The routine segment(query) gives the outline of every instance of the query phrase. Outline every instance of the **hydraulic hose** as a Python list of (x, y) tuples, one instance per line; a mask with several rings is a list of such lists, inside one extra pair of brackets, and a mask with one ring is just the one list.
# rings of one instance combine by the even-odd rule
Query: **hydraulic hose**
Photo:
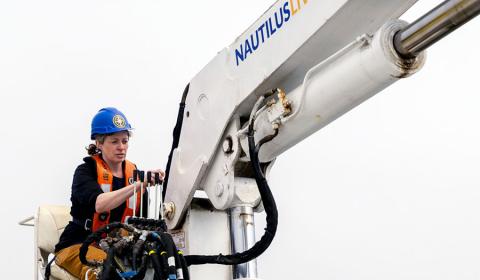
[(190, 280), (189, 272), (187, 263), (185, 259), (185, 256), (183, 255), (183, 251), (178, 251), (178, 253), (180, 261), (181, 266), (183, 273), (184, 280)]
[(132, 268), (135, 272), (137, 269), (137, 261), (139, 256), (141, 256), (142, 251), (143, 253), (143, 248), (144, 240), (139, 239), (135, 244), (132, 249)]
[(143, 255), (141, 259), (141, 264), (137, 271), (135, 271), (136, 274), (130, 279), (134, 280), (141, 280), (145, 278), (145, 276), (147, 268), (147, 256), (145, 255)]
[(179, 280), (183, 280), (185, 279), (184, 270), (182, 266), (180, 255), (178, 250), (175, 250), (175, 259), (177, 272), (178, 278)]
[[(162, 268), (162, 272), (163, 273), (159, 274), (165, 277), (161, 280), (168, 278), (168, 262), (167, 260), (168, 256), (166, 247), (165, 243), (157, 232), (153, 232), (148, 236), (148, 240), (156, 240), (157, 243), (158, 241), (158, 245), (156, 248), (158, 249), (157, 255), (160, 262), (161, 262), (160, 267)], [(159, 255), (158, 253), (159, 251), (160, 253)]]
[(175, 258), (176, 247), (172, 240), (170, 235), (162, 232), (158, 233), (164, 243), (166, 247), (167, 256), (168, 270), (168, 278), (171, 280), (176, 280), (177, 278), (177, 270)]
[(166, 273), (164, 273), (164, 269), (163, 264), (160, 259), (161, 258), (159, 255), (155, 245), (149, 244), (147, 242), (147, 245), (148, 255), (151, 261), (153, 269), (154, 269), (154, 280), (162, 280), (167, 278)]
[(173, 151), (178, 147), (180, 137), (183, 123), (183, 119), (185, 107), (185, 103), (189, 90), (189, 84), (187, 84), (182, 95), (182, 98), (179, 107), (176, 124), (173, 131), (173, 140), (171, 149), (169, 154), (167, 163), (165, 171), (165, 176), (163, 186), (164, 186), (162, 194), (162, 201), (164, 200), (168, 185), (171, 163), (173, 155)]
[(263, 144), (273, 139), (278, 131), (276, 130), (275, 135), (265, 137), (264, 139), (260, 140), (259, 145), (255, 147), (254, 130), (254, 126), (256, 109), (265, 97), (261, 97), (254, 107), (250, 119), (248, 133), (249, 152), (251, 161), (255, 176), (255, 180), (257, 184), (266, 214), (266, 219), (267, 223), (264, 234), (258, 242), (254, 244), (254, 246), (244, 252), (228, 255), (193, 255), (185, 256), (185, 259), (188, 265), (211, 264), (236, 265), (250, 261), (261, 255), (269, 246), (273, 240), (277, 229), (278, 221), (278, 213), (275, 201), (266, 179), (263, 174), (258, 156), (258, 151)]
[(108, 234), (110, 232), (115, 229), (122, 228), (130, 232), (139, 232), (134, 228), (126, 224), (123, 224), (119, 222), (115, 222), (105, 226), (101, 228), (95, 232), (91, 233), (83, 243), (79, 251), (79, 258), (82, 263), (89, 266), (93, 266), (97, 267), (103, 264), (94, 260), (95, 261), (90, 261), (86, 259), (86, 255), (88, 251), (89, 245), (95, 242), (99, 242), (103, 238), (104, 234)]
[[(188, 280), (188, 269), (182, 267), (182, 259), (178, 253), (172, 237), (168, 233), (162, 232), (140, 231), (130, 225), (114, 222), (89, 235), (80, 248), (79, 257), (82, 263), (91, 266), (102, 266), (102, 262), (86, 260), (86, 256), (90, 244), (97, 242), (104, 238), (107, 234), (116, 229), (122, 228), (135, 235), (139, 238), (132, 247), (132, 271), (125, 271), (120, 264), (116, 262), (116, 253), (121, 253), (126, 246), (126, 239), (122, 239), (107, 249), (107, 258), (103, 263), (103, 268), (102, 279), (118, 279), (117, 267), (121, 274), (120, 276), (134, 280), (138, 280), (143, 279), (146, 273), (147, 265), (147, 259), (152, 260), (152, 264), (155, 272), (155, 279), (162, 280), (167, 278), (171, 280), (177, 279), (177, 274), (179, 275), (178, 279), (184, 279), (183, 275), (187, 275)], [(143, 254), (145, 248), (148, 249), (148, 256)], [(159, 255), (157, 252), (157, 248), (163, 251)], [(137, 268), (138, 259), (141, 258), (140, 264)]]
[(184, 271), (182, 266), (181, 261), (179, 254), (179, 252), (176, 247), (175, 243), (171, 235), (165, 233), (161, 233), (163, 239), (164, 238), (167, 244), (170, 244), (170, 247), (173, 248), (173, 254), (175, 262), (175, 267), (177, 275), (179, 280), (184, 280)]
[(132, 268), (135, 272), (137, 269), (137, 267), (136, 266), (138, 257), (142, 254), (145, 241), (147, 234), (147, 232), (143, 232), (141, 236), (133, 246), (132, 251)]
[(113, 248), (109, 248), (107, 252), (107, 257), (103, 265), (103, 269), (102, 271), (100, 280), (108, 280), (113, 278), (114, 273), (116, 273), (115, 268), (114, 255), (115, 257), (115, 249)]
[[(126, 247), (127, 247), (129, 242), (126, 238), (123, 238), (111, 246), (115, 249), (116, 254), (121, 255)], [(106, 251), (109, 249), (107, 248), (101, 248), (104, 249)]]

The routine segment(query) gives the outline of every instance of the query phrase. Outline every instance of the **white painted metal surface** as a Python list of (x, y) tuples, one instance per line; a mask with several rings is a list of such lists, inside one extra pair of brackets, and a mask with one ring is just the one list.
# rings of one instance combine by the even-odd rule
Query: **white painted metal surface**
[[(361, 0), (339, 1), (278, 1), (233, 43), (218, 54), (190, 83), (190, 91), (187, 98), (182, 133), (178, 148), (174, 151), (166, 200), (174, 202), (177, 210), (172, 220), (168, 221), (169, 228), (178, 227), (181, 218), (191, 200), (196, 189), (208, 189), (212, 186), (201, 185), (208, 182), (215, 184), (220, 178), (206, 178), (211, 175), (208, 171), (216, 152), (222, 149), (224, 131), (232, 118), (247, 115), (256, 97), (265, 91), (275, 87), (280, 87), (289, 91), (301, 84), (308, 69), (317, 64), (346, 45), (360, 35), (366, 33), (372, 33), (390, 18), (396, 18), (417, 1), (413, 0), (403, 1), (398, 0), (386, 1)], [(192, 145), (192, 139), (198, 139), (198, 135), (202, 135), (202, 139)], [(221, 156), (217, 160), (224, 161)]]
[[(268, 162), (289, 148), (296, 144), (396, 81), (412, 74), (421, 68), (425, 60), (424, 53), (413, 59), (403, 59), (398, 56), (393, 46), (393, 37), (406, 23), (399, 21), (391, 21), (384, 25), (373, 37), (368, 35), (362, 36), (346, 47), (308, 71), (302, 84), (287, 95), (292, 107), (293, 113), (283, 119), (278, 135), (270, 142), (262, 146), (260, 153), (261, 161)], [(265, 109), (257, 118), (256, 137), (257, 141), (262, 138), (273, 133), (272, 124), (268, 113)], [(248, 151), (247, 139), (243, 138), (241, 142), (244, 150)]]
[[(199, 254), (199, 255), (230, 254), (231, 250), (230, 245), (229, 220), (227, 213), (223, 211), (214, 211), (208, 207), (201, 206), (201, 203), (193, 203), (187, 213), (185, 222), (181, 230), (176, 232), (174, 235), (178, 242), (178, 235), (183, 235), (184, 244), (176, 242), (179, 249), (183, 249), (186, 255)], [(189, 267), (191, 279), (209, 279), (228, 280), (232, 279), (232, 270), (231, 266), (219, 265), (194, 265)]]

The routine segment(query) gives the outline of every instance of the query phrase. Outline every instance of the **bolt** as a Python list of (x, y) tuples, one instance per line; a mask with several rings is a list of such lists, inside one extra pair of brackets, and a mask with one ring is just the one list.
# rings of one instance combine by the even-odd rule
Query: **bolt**
[(233, 141), (231, 136), (228, 136), (224, 141), (222, 146), (225, 153), (229, 154), (233, 152)]
[(227, 175), (229, 172), (229, 168), (227, 164), (225, 163), (223, 167), (224, 175)]
[(172, 202), (166, 202), (164, 205), (164, 217), (165, 217), (169, 220), (173, 219), (173, 218), (175, 215), (175, 204)]
[(216, 196), (218, 197), (222, 196), (222, 195), (224, 192), (225, 187), (222, 183), (218, 183), (216, 186), (215, 191)]

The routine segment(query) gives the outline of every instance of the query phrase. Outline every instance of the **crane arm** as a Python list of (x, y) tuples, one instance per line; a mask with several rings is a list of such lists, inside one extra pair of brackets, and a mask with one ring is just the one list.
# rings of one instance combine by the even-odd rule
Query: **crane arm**
[[(183, 119), (176, 125), (182, 129), (172, 151), (167, 170), (168, 186), (164, 199), (168, 207), (167, 222), (170, 229), (181, 227), (184, 216), (196, 190), (203, 190), (215, 210), (229, 210), (232, 255), (194, 256), (194, 263), (238, 264), (245, 261), (247, 266), (234, 268), (234, 278), (256, 279), (256, 265), (250, 256), (259, 256), (248, 249), (258, 249), (261, 241), (272, 232), (267, 229), (260, 242), (254, 243), (252, 232), (253, 209), (258, 208), (260, 201), (258, 174), (267, 174), (277, 156), (393, 83), (418, 71), (425, 62), (424, 49), (480, 13), (480, 0), (454, 0), (446, 1), (410, 25), (397, 18), (416, 1), (334, 1), (326, 3), (303, 0), (278, 1), (232, 44), (223, 50), (192, 79), (182, 99), (184, 108), (179, 113)], [(269, 236), (268, 247), (274, 236)], [(262, 252), (267, 248), (261, 243)]]
[(389, 19), (397, 18), (417, 1), (413, 0), (374, 1), (356, 0), (324, 1), (290, 0), (281, 0), (276, 2), (252, 25), (229, 46), (224, 49), (191, 80), (185, 103), (185, 112), (183, 116), (182, 128), (177, 147), (173, 150), (165, 202), (175, 206), (175, 210), (168, 222), (170, 228), (177, 228), (196, 190), (204, 190), (216, 209), (226, 209), (235, 204), (239, 194), (234, 186), (242, 183), (234, 178), (249, 177), (235, 172), (241, 168), (244, 151), (240, 147), (240, 140), (237, 134), (244, 124), (256, 99), (264, 93), (274, 88), (281, 88), (289, 92), (301, 85), (306, 73), (313, 67), (363, 34), (372, 34)]

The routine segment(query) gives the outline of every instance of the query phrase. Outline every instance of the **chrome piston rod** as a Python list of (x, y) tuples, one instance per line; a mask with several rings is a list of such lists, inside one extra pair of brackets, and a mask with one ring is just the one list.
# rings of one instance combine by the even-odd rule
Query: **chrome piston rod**
[[(253, 206), (244, 206), (238, 206), (230, 209), (230, 221), (232, 248), (232, 253), (237, 253), (245, 251), (255, 245), (255, 234), (254, 215)], [(233, 279), (257, 279), (257, 268), (256, 259), (255, 259), (248, 262), (234, 266), (233, 271)]]
[(394, 44), (395, 48), (400, 55), (404, 57), (414, 57), (427, 48), (479, 14), (480, 12), (480, 0), (447, 0), (436, 7), (426, 14), (397, 33), (394, 39)]

